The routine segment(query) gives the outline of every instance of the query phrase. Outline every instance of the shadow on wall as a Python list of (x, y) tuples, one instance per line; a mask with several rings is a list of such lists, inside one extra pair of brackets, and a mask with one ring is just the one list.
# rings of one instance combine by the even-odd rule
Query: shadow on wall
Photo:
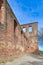
[(3, 1), (1, 0), (0, 3), (0, 10), (3, 3)]

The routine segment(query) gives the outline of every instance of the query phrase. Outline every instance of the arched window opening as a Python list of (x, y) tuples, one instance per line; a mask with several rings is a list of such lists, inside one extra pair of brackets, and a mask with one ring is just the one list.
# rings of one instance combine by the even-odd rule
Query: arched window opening
[(17, 25), (17, 23), (15, 19), (14, 21), (14, 32), (15, 32)]
[(16, 31), (17, 23), (15, 19), (14, 22), (14, 38), (17, 42), (18, 38), (15, 31)]
[(28, 29), (29, 32), (32, 32), (32, 27), (31, 25)]
[(23, 32), (26, 33), (26, 28), (23, 28)]

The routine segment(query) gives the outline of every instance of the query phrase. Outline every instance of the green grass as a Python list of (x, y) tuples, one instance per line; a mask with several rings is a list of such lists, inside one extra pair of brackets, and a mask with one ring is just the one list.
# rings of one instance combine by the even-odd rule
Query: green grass
[(40, 51), (39, 49), (39, 54), (42, 55), (43, 55), (43, 51)]
[(8, 62), (12, 62), (16, 60), (17, 59), (10, 59), (8, 60), (0, 60), (0, 64), (3, 65), (4, 65)]

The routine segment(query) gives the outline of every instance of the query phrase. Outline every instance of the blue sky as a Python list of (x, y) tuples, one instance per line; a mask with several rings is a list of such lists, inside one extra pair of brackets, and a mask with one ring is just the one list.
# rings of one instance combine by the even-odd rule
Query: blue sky
[[(43, 0), (8, 0), (9, 3), (11, 7), (17, 18), (20, 24), (32, 23), (33, 22), (38, 22), (38, 30), (41, 28), (43, 28)], [(40, 44), (39, 45), (41, 49), (42, 47), (42, 51), (43, 50), (42, 46), (43, 44)]]
[(43, 42), (39, 42), (38, 46), (41, 51), (43, 51)]

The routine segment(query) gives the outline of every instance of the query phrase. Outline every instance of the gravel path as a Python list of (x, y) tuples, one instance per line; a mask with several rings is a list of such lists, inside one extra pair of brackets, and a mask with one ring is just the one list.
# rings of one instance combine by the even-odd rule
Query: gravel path
[[(25, 56), (21, 57), (15, 61), (5, 63), (4, 65), (43, 65), (43, 58), (42, 56), (34, 55), (23, 55)], [(39, 57), (42, 58), (42, 59), (39, 59)], [(0, 65), (1, 65), (1, 64), (0, 63)]]

